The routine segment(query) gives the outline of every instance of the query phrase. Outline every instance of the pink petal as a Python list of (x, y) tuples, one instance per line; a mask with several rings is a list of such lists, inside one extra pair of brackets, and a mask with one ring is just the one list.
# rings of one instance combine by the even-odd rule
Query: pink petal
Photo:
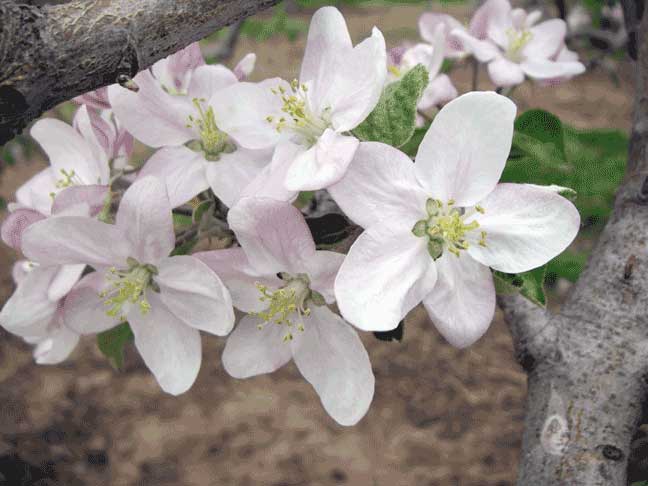
[(272, 156), (270, 151), (262, 150), (249, 150), (240, 148), (231, 153), (223, 153), (218, 161), (206, 163), (206, 177), (213, 192), (227, 207), (232, 207), (238, 200), (247, 187), (261, 172)]
[(313, 81), (319, 77), (325, 68), (327, 63), (322, 61), (325, 56), (332, 56), (340, 52), (344, 52), (352, 48), (352, 44), (345, 20), (339, 10), (333, 7), (322, 7), (312, 16), (300, 76), (301, 82)]
[(10, 332), (23, 336), (41, 334), (54, 316), (57, 310), (57, 302), (48, 299), (47, 293), (51, 282), (58, 270), (56, 266), (44, 267), (36, 266), (26, 273), (14, 292), (4, 305), (0, 313), (0, 325)]
[(493, 190), (503, 171), (511, 146), (516, 108), (515, 104), (507, 98), (492, 92), (472, 92), (463, 95), (448, 103), (437, 115), (419, 147), (415, 165), (415, 171), (418, 181), (427, 189), (429, 196), (446, 202), (452, 199), (459, 206), (473, 205), (482, 199)]
[(579, 62), (557, 62), (541, 59), (530, 59), (523, 62), (521, 65), (522, 70), (531, 78), (539, 80), (548, 80), (565, 78), (569, 78), (577, 75), (583, 73), (585, 69), (584, 65)]
[(149, 292), (148, 298), (151, 305), (150, 311), (143, 315), (137, 309), (129, 313), (128, 319), (135, 337), (135, 344), (144, 361), (164, 391), (173, 395), (178, 395), (187, 391), (193, 384), (199, 372), (202, 358), (201, 341), (199, 331), (186, 325), (169, 311), (155, 293)]
[(63, 265), (59, 267), (58, 271), (53, 278), (48, 289), (47, 296), (51, 301), (55, 302), (65, 297), (79, 280), (86, 267), (83, 263), (79, 265)]
[(264, 197), (278, 200), (291, 202), (295, 200), (299, 191), (290, 191), (284, 186), (288, 171), (296, 157), (303, 151), (303, 147), (299, 145), (288, 142), (283, 142), (276, 147), (271, 160), (241, 192), (241, 197)]
[(361, 226), (366, 228), (383, 219), (394, 221), (400, 221), (413, 227), (417, 220), (425, 216), (425, 202), (428, 196), (417, 181), (412, 160), (403, 153), (388, 145), (376, 142), (362, 142), (359, 147), (346, 175), (341, 181), (329, 188), (329, 192), (348, 217)]
[(468, 255), (463, 254), (458, 258), (454, 255), (447, 252), (436, 261), (438, 272), (437, 284), (423, 302), (426, 309), (436, 327), (449, 343), (456, 347), (463, 348), (472, 344), (480, 338), (487, 330), (494, 316), (495, 308), (495, 290), (491, 273), (487, 267), (475, 261)]
[(175, 208), (182, 205), (209, 188), (208, 180), (206, 176), (206, 168), (208, 164), (202, 153), (196, 152), (184, 146), (177, 147), (164, 147), (155, 152), (148, 160), (138, 175), (138, 179), (154, 176), (166, 185), (166, 189), (171, 207)]
[(245, 315), (228, 338), (222, 355), (223, 367), (233, 377), (241, 379), (272, 372), (280, 368), (292, 358), (292, 351), (289, 343), (284, 342), (285, 327), (271, 323), (264, 325), (260, 318)]
[(0, 234), (3, 242), (14, 249), (20, 252), (21, 246), (22, 234), (27, 227), (36, 222), (45, 219), (44, 215), (36, 211), (29, 209), (17, 209), (17, 210), (10, 212), (0, 227)]
[(564, 44), (566, 32), (566, 24), (564, 20), (560, 19), (552, 19), (543, 22), (531, 28), (530, 31), (532, 35), (529, 41), (524, 48), (523, 52), (526, 57), (534, 59), (538, 58), (543, 59), (548, 59), (556, 55)]
[(314, 146), (298, 155), (288, 170), (285, 183), (287, 189), (293, 191), (306, 191), (323, 189), (341, 180), (344, 176), (354, 156), (359, 144), (359, 140), (352, 136), (341, 135), (328, 128)]
[(466, 51), (471, 53), (480, 63), (488, 62), (500, 55), (500, 51), (497, 46), (488, 40), (481, 40), (474, 37), (469, 34), (464, 30), (460, 29), (455, 29), (450, 32), (449, 37), (462, 45)]
[(56, 119), (46, 118), (36, 122), (29, 133), (41, 146), (48, 156), (56, 179), (62, 177), (61, 171), (74, 172), (75, 177), (84, 184), (91, 184), (106, 183), (108, 180), (102, 180), (106, 173), (100, 169), (99, 161), (96, 160), (92, 145), (88, 142), (72, 127)]
[(116, 217), (116, 225), (126, 236), (134, 252), (131, 256), (141, 263), (148, 263), (155, 264), (168, 255), (175, 246), (175, 235), (173, 227), (171, 208), (165, 186), (156, 177), (148, 176), (137, 180), (131, 185), (123, 195)]
[(77, 111), (73, 120), (73, 126), (89, 144), (94, 154), (93, 160), (86, 161), (95, 165), (94, 169), (99, 175), (100, 181), (107, 183), (110, 177), (110, 170), (107, 159), (112, 158), (113, 149), (117, 135), (114, 125), (108, 122), (96, 111), (91, 109), (89, 110), (86, 105), (82, 105)]
[(54, 329), (50, 331), (45, 339), (39, 341), (33, 353), (36, 363), (42, 365), (54, 365), (65, 361), (76, 347), (80, 339), (79, 335), (59, 323)]
[(457, 90), (448, 76), (443, 73), (430, 81), (424, 92), (418, 105), (419, 109), (426, 110), (435, 106), (442, 105), (457, 97), (458, 93)]
[[(436, 31), (439, 26), (444, 26), (446, 34), (456, 29), (465, 30), (465, 26), (450, 15), (426, 12), (421, 15), (418, 23), (420, 35), (427, 42), (436, 46)], [(453, 37), (447, 36), (445, 40), (445, 53), (447, 57), (456, 58), (463, 56), (465, 50), (462, 44)]]
[(25, 230), (22, 237), (22, 251), (30, 260), (49, 265), (76, 264), (89, 264), (95, 266), (126, 266), (126, 259), (132, 251), (122, 231), (114, 225), (106, 224), (91, 218), (79, 216), (60, 216), (50, 218), (34, 223)]
[(474, 218), (480, 225), (479, 231), (486, 231), (486, 247), (473, 243), (467, 252), (476, 260), (497, 270), (509, 273), (524, 272), (543, 265), (566, 249), (571, 243), (579, 230), (580, 222), (579, 213), (571, 202), (555, 193), (542, 188), (521, 184), (499, 184), (493, 192), (479, 204), (486, 210), (484, 214), (477, 213)]
[(110, 103), (108, 97), (108, 87), (106, 86), (93, 91), (88, 92), (73, 99), (73, 101), (79, 104), (85, 104), (92, 108), (97, 110), (101, 110), (110, 109)]
[(244, 312), (259, 312), (267, 308), (267, 303), (260, 301), (261, 294), (256, 284), (261, 284), (271, 288), (278, 288), (282, 286), (282, 281), (273, 274), (269, 275), (258, 275), (249, 262), (245, 253), (242, 248), (230, 248), (226, 249), (194, 253), (192, 256), (203, 262), (219, 276), (229, 290), (233, 304), (238, 309)]
[(55, 183), (56, 177), (52, 168), (48, 167), (30, 178), (27, 182), (18, 188), (16, 192), (16, 199), (20, 205), (26, 208), (35, 210), (44, 215), (50, 215), (53, 200), (51, 195), (59, 191)]
[(507, 0), (487, 0), (481, 7), (476, 10), (471, 19), (469, 27), (470, 34), (479, 39), (486, 39), (488, 33), (488, 29), (492, 18), (499, 17), (506, 15), (510, 12), (511, 6)]
[(368, 355), (356, 331), (347, 323), (325, 306), (319, 307), (313, 306), (304, 331), (298, 335), (291, 345), (295, 362), (303, 376), (315, 389), (324, 407), (331, 417), (342, 425), (349, 426), (356, 424), (367, 412), (373, 398), (375, 381)]
[(234, 315), (231, 298), (229, 293), (216, 273), (200, 260), (191, 256), (174, 256), (161, 261), (159, 265), (159, 275), (154, 278), (160, 287), (160, 299), (172, 314), (191, 327), (221, 336), (228, 334), (234, 326)]
[(384, 331), (396, 328), (400, 320), (426, 296), (433, 289), (436, 279), (436, 270), (432, 259), (428, 253), (425, 239), (416, 237), (411, 232), (412, 226), (394, 223), (389, 225), (378, 224), (370, 227), (354, 243), (342, 265), (335, 282), (335, 292), (337, 303), (343, 317), (361, 330)]
[(100, 213), (104, 206), (110, 189), (108, 185), (87, 185), (85, 186), (71, 186), (65, 189), (56, 195), (52, 207), (52, 213), (57, 214), (73, 206), (80, 204), (87, 204), (90, 210), (88, 216), (95, 216)]
[(245, 81), (252, 73), (254, 69), (256, 61), (256, 54), (252, 53), (248, 53), (243, 57), (235, 67), (233, 71), (235, 75), (239, 81)]
[(199, 137), (193, 128), (188, 127), (189, 116), (195, 116), (195, 108), (189, 98), (185, 96), (174, 96), (164, 91), (157, 80), (153, 77), (149, 71), (142, 71), (134, 79), (140, 90), (136, 93), (116, 85), (109, 87), (109, 95), (114, 112), (126, 130), (139, 140), (152, 147), (173, 146), (181, 145)]
[(499, 57), (488, 64), (488, 72), (491, 79), (494, 84), (499, 87), (509, 87), (521, 84), (524, 80), (524, 71), (519, 65), (503, 57)]
[(230, 211), (228, 217), (230, 228), (234, 231), (252, 266), (256, 271), (264, 275), (274, 274), (281, 272), (299, 273), (304, 271), (304, 261), (308, 260), (315, 252), (315, 246), (309, 229), (300, 211), (289, 203), (263, 198), (242, 198)]
[(212, 96), (219, 90), (238, 82), (236, 75), (230, 70), (224, 66), (220, 65), (205, 65), (199, 67), (192, 73), (188, 91), (189, 97), (209, 101)]
[(186, 90), (192, 72), (197, 68), (205, 64), (200, 48), (199, 43), (195, 42), (162, 60), (153, 65), (152, 70), (154, 75), (167, 89), (179, 92)]
[(334, 287), (335, 279), (345, 257), (344, 254), (331, 251), (319, 250), (312, 257), (305, 261), (307, 265), (306, 272), (310, 280), (310, 288), (322, 295), (328, 304), (332, 304), (335, 300)]
[(338, 56), (329, 68), (332, 72), (331, 76), (321, 77), (315, 81), (310, 99), (317, 113), (323, 113), (326, 109), (330, 110), (330, 116), (332, 127), (338, 132), (348, 131), (359, 125), (374, 109), (382, 94), (387, 75), (387, 57), (384, 37), (380, 31), (374, 27), (372, 35), (345, 54)]
[(65, 299), (63, 309), (63, 321), (65, 325), (77, 333), (84, 335), (100, 333), (119, 325), (121, 320), (108, 316), (106, 312), (110, 309), (104, 304), (105, 298), (100, 297), (100, 293), (110, 288), (110, 284), (106, 279), (105, 270), (91, 273), (82, 278), (72, 289)]
[(273, 78), (260, 83), (237, 83), (215, 93), (208, 104), (213, 107), (218, 127), (235, 140), (238, 145), (250, 149), (265, 149), (274, 147), (280, 139), (281, 135), (272, 124), (267, 121), (267, 116), (273, 116), (278, 119), (282, 114), (281, 110), (282, 104), (280, 97), (274, 94), (271, 90), (279, 86), (287, 86), (286, 82), (277, 78)]

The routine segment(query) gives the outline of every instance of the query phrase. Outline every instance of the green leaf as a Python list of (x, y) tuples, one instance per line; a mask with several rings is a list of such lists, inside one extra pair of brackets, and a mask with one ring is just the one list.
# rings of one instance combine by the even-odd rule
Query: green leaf
[(202, 219), (208, 210), (212, 208), (214, 204), (212, 200), (205, 200), (207, 201), (202, 201), (199, 205), (194, 208), (191, 219), (191, 222), (195, 224), (200, 223)]
[(501, 294), (508, 294), (518, 292), (533, 303), (541, 307), (546, 307), (546, 299), (544, 289), (544, 282), (547, 268), (546, 265), (525, 273), (515, 274), (509, 274), (497, 271), (493, 271), (494, 278), (497, 292)]
[(402, 151), (411, 157), (415, 157), (418, 151), (419, 146), (423, 139), (429, 128), (429, 125), (424, 126), (426, 127), (415, 128), (414, 132), (409, 141), (400, 147), (401, 151)]
[(566, 162), (563, 128), (561, 121), (554, 115), (543, 110), (528, 110), (515, 120), (515, 129), (512, 147), (511, 158), (529, 157), (541, 164), (554, 165), (561, 162)]
[(189, 254), (198, 241), (196, 237), (174, 248), (174, 249), (169, 256), (187, 255)]
[(173, 213), (173, 222), (175, 231), (185, 229), (191, 226), (193, 221), (192, 220), (192, 216), (177, 213)]
[(113, 367), (119, 370), (123, 368), (124, 354), (124, 346), (133, 341), (134, 337), (128, 323), (123, 323), (113, 328), (97, 335), (97, 344), (99, 349), (108, 359)]
[(400, 147), (409, 141), (414, 133), (416, 116), (416, 107), (424, 89), (428, 84), (429, 76), (425, 67), (419, 64), (409, 71), (399, 80), (387, 86), (375, 108), (361, 124), (353, 130), (354, 135), (365, 141), (376, 141), (385, 143), (395, 147)]

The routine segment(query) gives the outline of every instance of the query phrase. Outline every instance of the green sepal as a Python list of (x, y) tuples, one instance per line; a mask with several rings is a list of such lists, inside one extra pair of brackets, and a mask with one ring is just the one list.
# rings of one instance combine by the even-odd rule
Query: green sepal
[(97, 335), (97, 344), (99, 349), (115, 369), (120, 370), (123, 368), (124, 356), (124, 346), (134, 340), (134, 335), (128, 323), (123, 323), (113, 328)]
[(192, 223), (197, 224), (201, 222), (206, 212), (212, 208), (214, 204), (212, 200), (204, 200), (194, 208), (192, 215)]
[(173, 213), (172, 218), (173, 216), (173, 223), (175, 231), (186, 229), (192, 225), (192, 217), (188, 215), (177, 213)]
[(497, 271), (493, 271), (493, 275), (497, 293), (506, 295), (518, 292), (523, 296), (535, 304), (541, 307), (546, 307), (546, 298), (544, 290), (544, 284), (547, 268), (544, 264), (543, 266), (530, 271), (518, 274), (509, 274)]
[(419, 64), (406, 73), (401, 79), (388, 85), (385, 89), (376, 107), (362, 123), (353, 130), (353, 134), (361, 140), (381, 142), (396, 147), (401, 147), (409, 141), (414, 133), (418, 101), (428, 84), (429, 78), (428, 71), (423, 65)]

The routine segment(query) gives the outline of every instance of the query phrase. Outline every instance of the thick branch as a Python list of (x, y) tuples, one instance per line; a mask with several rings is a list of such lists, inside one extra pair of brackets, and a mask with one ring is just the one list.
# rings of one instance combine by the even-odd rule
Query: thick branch
[(549, 319), (542, 334), (551, 338), (538, 341), (532, 333), (537, 333), (537, 314), (529, 314), (528, 309), (505, 311), (512, 328), (519, 356), (530, 356), (535, 366), (530, 368), (528, 406), (519, 481), (519, 485), (626, 486), (628, 457), (632, 438), (640, 422), (648, 385), (648, 71), (648, 14), (638, 25), (638, 58), (635, 109), (626, 178), (618, 190), (613, 215), (604, 230), (587, 266), (559, 315)]
[(7, 0), (0, 0), (0, 146), (25, 127), (27, 123), (57, 104), (81, 94), (116, 82), (119, 75), (132, 76), (164, 57), (224, 26), (240, 20), (274, 4), (280, 0), (72, 0), (59, 5), (34, 6)]

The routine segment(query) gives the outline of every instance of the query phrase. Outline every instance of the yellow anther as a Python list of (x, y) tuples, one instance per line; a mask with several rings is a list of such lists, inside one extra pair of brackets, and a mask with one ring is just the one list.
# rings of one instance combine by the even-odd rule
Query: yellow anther
[(388, 67), (388, 71), (392, 74), (397, 78), (400, 78), (402, 75), (401, 71), (397, 66), (391, 65), (389, 66)]
[(478, 205), (476, 205), (475, 208), (476, 211), (482, 214), (485, 214), (485, 210), (482, 206)]
[(126, 319), (127, 307), (131, 305), (137, 305), (142, 315), (146, 315), (150, 311), (151, 307), (144, 293), (148, 287), (154, 287), (153, 276), (157, 273), (157, 269), (151, 265), (142, 265), (129, 258), (130, 268), (126, 271), (120, 271), (113, 267), (109, 269), (106, 275), (106, 279), (112, 286), (99, 294), (100, 298), (104, 299), (104, 305), (108, 307), (106, 314), (121, 321)]
[(519, 60), (520, 54), (523, 49), (533, 37), (532, 31), (524, 30), (522, 31), (512, 28), (505, 31), (508, 38), (508, 46), (506, 54), (509, 59), (515, 60)]

